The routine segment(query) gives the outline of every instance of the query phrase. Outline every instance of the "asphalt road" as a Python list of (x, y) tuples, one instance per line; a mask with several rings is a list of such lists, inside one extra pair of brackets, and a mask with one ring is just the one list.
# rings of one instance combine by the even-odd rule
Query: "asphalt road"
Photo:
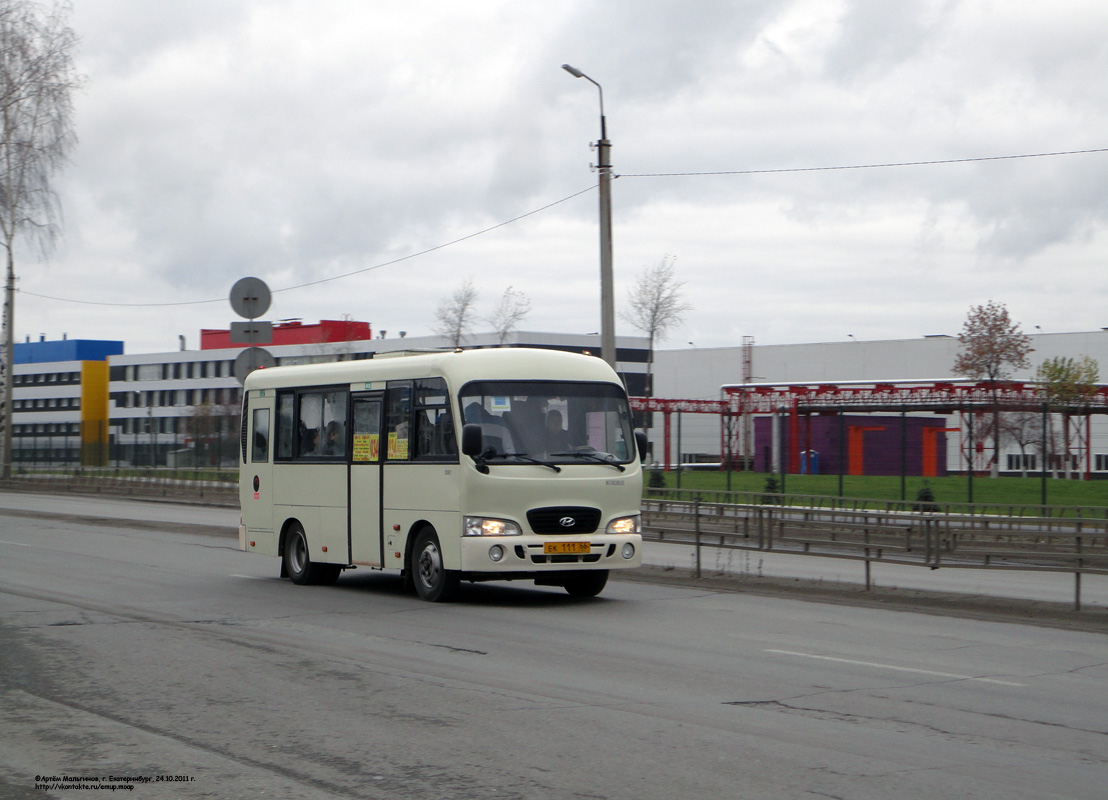
[(584, 601), (527, 583), (468, 586), (459, 604), (429, 605), (404, 592), (398, 578), (374, 573), (348, 574), (334, 587), (299, 587), (276, 578), (278, 560), (239, 553), (234, 539), (183, 525), (96, 522), (53, 506), (54, 518), (34, 518), (32, 510), (0, 516), (0, 797), (68, 797), (74, 789), (34, 789), (41, 778), (95, 778), (91, 785), (124, 787), (140, 798), (725, 798), (1103, 798), (1108, 781), (1108, 639), (1101, 633), (738, 593), (701, 586), (614, 580), (599, 599)]

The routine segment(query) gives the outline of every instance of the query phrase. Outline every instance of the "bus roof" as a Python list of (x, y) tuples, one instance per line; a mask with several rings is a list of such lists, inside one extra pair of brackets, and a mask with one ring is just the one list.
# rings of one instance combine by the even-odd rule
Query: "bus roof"
[(383, 353), (372, 359), (277, 367), (256, 370), (247, 376), (244, 386), (246, 390), (328, 385), (336, 385), (442, 376), (456, 389), (473, 380), (548, 380), (608, 382), (622, 385), (616, 373), (602, 359), (590, 355), (536, 348), (492, 348), (487, 349), (406, 354), (393, 356)]

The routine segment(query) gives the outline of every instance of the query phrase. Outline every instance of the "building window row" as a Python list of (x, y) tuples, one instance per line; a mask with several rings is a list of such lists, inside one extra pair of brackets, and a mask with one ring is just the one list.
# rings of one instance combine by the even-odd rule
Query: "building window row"
[(17, 399), (13, 401), (13, 411), (46, 410), (69, 410), (80, 409), (80, 398), (73, 397), (71, 398), (51, 398)]
[(241, 390), (237, 388), (226, 387), (213, 389), (187, 389), (152, 391), (128, 391), (111, 393), (117, 408), (180, 407), (209, 405), (222, 406), (238, 405), (241, 401)]
[(233, 376), (233, 361), (224, 361), (203, 361), (129, 365), (112, 367), (110, 379), (114, 381), (145, 381), (184, 380), (208, 378), (227, 378)]
[[(1017, 454), (1008, 454), (1007, 459), (1007, 470), (1012, 472), (1019, 471), (1035, 471), (1039, 469), (1039, 460), (1036, 454), (1021, 455)], [(1108, 454), (1093, 454), (1093, 470), (1099, 472), (1108, 471)], [(1066, 468), (1066, 458), (1062, 455), (1054, 454), (1048, 460), (1048, 469), (1059, 470)], [(1069, 460), (1069, 469), (1083, 469), (1083, 458), (1071, 453)]]
[(80, 384), (80, 372), (62, 372), (56, 373), (14, 374), (13, 381), (16, 386), (39, 385), (73, 385)]
[(25, 436), (31, 436), (47, 434), (61, 435), (80, 434), (80, 423), (39, 423), (37, 424), (21, 424), (12, 426), (13, 432), (16, 437)]
[(112, 427), (118, 427), (119, 432), (124, 435), (159, 434), (194, 436), (201, 438), (208, 437), (219, 431), (238, 431), (233, 417), (212, 418), (208, 417), (184, 416), (182, 417), (143, 417), (115, 420), (111, 422)]

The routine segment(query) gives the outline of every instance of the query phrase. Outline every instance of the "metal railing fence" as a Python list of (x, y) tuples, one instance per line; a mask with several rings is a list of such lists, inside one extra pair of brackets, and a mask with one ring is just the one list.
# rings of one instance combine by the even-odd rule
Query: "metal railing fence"
[(11, 479), (0, 483), (0, 490), (33, 491), (68, 494), (91, 494), (139, 499), (163, 500), (231, 507), (239, 505), (238, 470), (193, 467), (186, 469), (160, 468), (103, 468), (50, 469), (24, 470), (16, 472)]
[(1082, 574), (1108, 575), (1108, 522), (1102, 509), (1077, 508), (1048, 509), (1056, 513), (1034, 515), (1039, 507), (1011, 508), (1016, 513), (994, 514), (976, 506), (969, 513), (936, 504), (910, 504), (861, 502), (869, 508), (803, 505), (790, 495), (788, 504), (772, 504), (774, 498), (761, 496), (754, 503), (706, 502), (696, 496), (676, 498), (649, 498), (642, 501), (644, 538), (655, 541), (688, 544), (695, 548), (697, 577), (701, 574), (701, 551), (703, 547), (762, 551), (864, 561), (866, 590), (871, 588), (871, 564), (877, 562), (930, 568), (997, 569), (1073, 573), (1075, 580), (1075, 607), (1079, 609)]

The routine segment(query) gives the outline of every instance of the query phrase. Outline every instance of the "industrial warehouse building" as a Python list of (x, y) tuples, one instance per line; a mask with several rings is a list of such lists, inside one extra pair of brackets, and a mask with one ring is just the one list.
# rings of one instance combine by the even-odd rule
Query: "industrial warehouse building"
[[(835, 390), (883, 387), (947, 387), (966, 383), (952, 368), (960, 348), (956, 336), (929, 336), (915, 339), (776, 345), (757, 345), (748, 339), (743, 346), (720, 348), (688, 348), (656, 351), (654, 358), (654, 397), (714, 401), (745, 392), (775, 392), (781, 397), (786, 386), (830, 394)], [(865, 474), (899, 474), (902, 426), (923, 426), (937, 432), (918, 431), (907, 438), (907, 454), (931, 437), (940, 462), (934, 474), (965, 471), (969, 462), (977, 469), (988, 469), (993, 444), (970, 440), (966, 419), (953, 407), (914, 412), (909, 405), (906, 415), (891, 407), (848, 423), (856, 427), (884, 428), (888, 433), (885, 445), (872, 451), (866, 441)], [(1031, 334), (1030, 367), (1012, 374), (1016, 384), (1032, 383), (1037, 367), (1048, 358), (1089, 356), (1108, 371), (1108, 329), (1092, 332)], [(718, 462), (726, 449), (718, 415), (699, 413), (680, 414), (680, 446), (675, 445), (679, 420), (669, 420), (672, 462)], [(748, 428), (736, 420), (733, 424), (732, 452), (750, 454), (756, 468), (778, 470), (786, 448), (779, 444), (780, 425), (774, 432), (774, 409), (761, 408)], [(1071, 422), (1070, 469), (1108, 477), (1108, 416), (1099, 413)], [(1016, 474), (1043, 469), (1044, 460), (1039, 446), (1043, 437), (1033, 433), (1022, 444), (1002, 440), (998, 472)], [(822, 453), (806, 439), (803, 420), (796, 426), (801, 452), (813, 450), (823, 472), (852, 472), (847, 455), (849, 432), (839, 440), (839, 451)], [(664, 426), (655, 423), (650, 436), (660, 461)], [(1059, 443), (1046, 466), (1051, 470), (1066, 468)], [(927, 474), (922, 451), (913, 457), (921, 469), (908, 474)], [(1062, 440), (1060, 419), (1050, 421), (1052, 436)], [(805, 471), (805, 464), (789, 463), (789, 471)], [(829, 403), (825, 414), (836, 413), (834, 403)], [(966, 456), (970, 441), (976, 456)], [(904, 416), (931, 422), (902, 421)], [(829, 423), (812, 422), (826, 431)]]
[[(179, 466), (234, 464), (241, 389), (232, 370), (243, 345), (231, 345), (228, 330), (200, 331), (200, 349), (180, 349), (164, 353), (124, 354), (122, 342), (68, 339), (16, 344), (14, 420), (14, 456), (17, 464), (66, 463)], [(745, 418), (723, 419), (719, 413), (652, 413), (650, 432), (653, 461), (719, 463), (729, 455), (732, 464), (761, 470), (863, 474), (942, 474), (966, 470), (967, 422), (953, 407), (834, 415), (834, 408), (801, 417), (784, 415), (764, 405)], [(653, 397), (678, 401), (719, 401), (745, 392), (777, 397), (785, 387), (829, 388), (948, 384), (959, 379), (951, 371), (959, 346), (956, 337), (934, 336), (917, 339), (758, 346), (751, 339), (736, 347), (659, 350), (649, 366), (646, 338), (621, 336), (617, 342), (618, 367), (632, 396), (647, 395), (648, 370), (652, 370)], [(442, 348), (448, 344), (442, 337), (374, 338), (368, 323), (326, 320), (317, 324), (281, 323), (274, 327), (274, 344), (266, 346), (280, 364), (368, 358), (380, 352)], [(1108, 330), (1083, 333), (1032, 334), (1031, 368), (1013, 376), (1016, 381), (1030, 381), (1038, 364), (1049, 357), (1091, 357), (1108, 369)], [(1108, 476), (1108, 428), (1102, 415), (1092, 415), (1085, 429), (1078, 425), (1069, 452), (1075, 471)], [(552, 348), (597, 353), (597, 336), (518, 332), (511, 334), (504, 346)], [(1041, 470), (1044, 461), (1037, 445), (1004, 442), (999, 464), (1002, 474)], [(469, 336), (465, 347), (498, 347), (496, 334)]]

